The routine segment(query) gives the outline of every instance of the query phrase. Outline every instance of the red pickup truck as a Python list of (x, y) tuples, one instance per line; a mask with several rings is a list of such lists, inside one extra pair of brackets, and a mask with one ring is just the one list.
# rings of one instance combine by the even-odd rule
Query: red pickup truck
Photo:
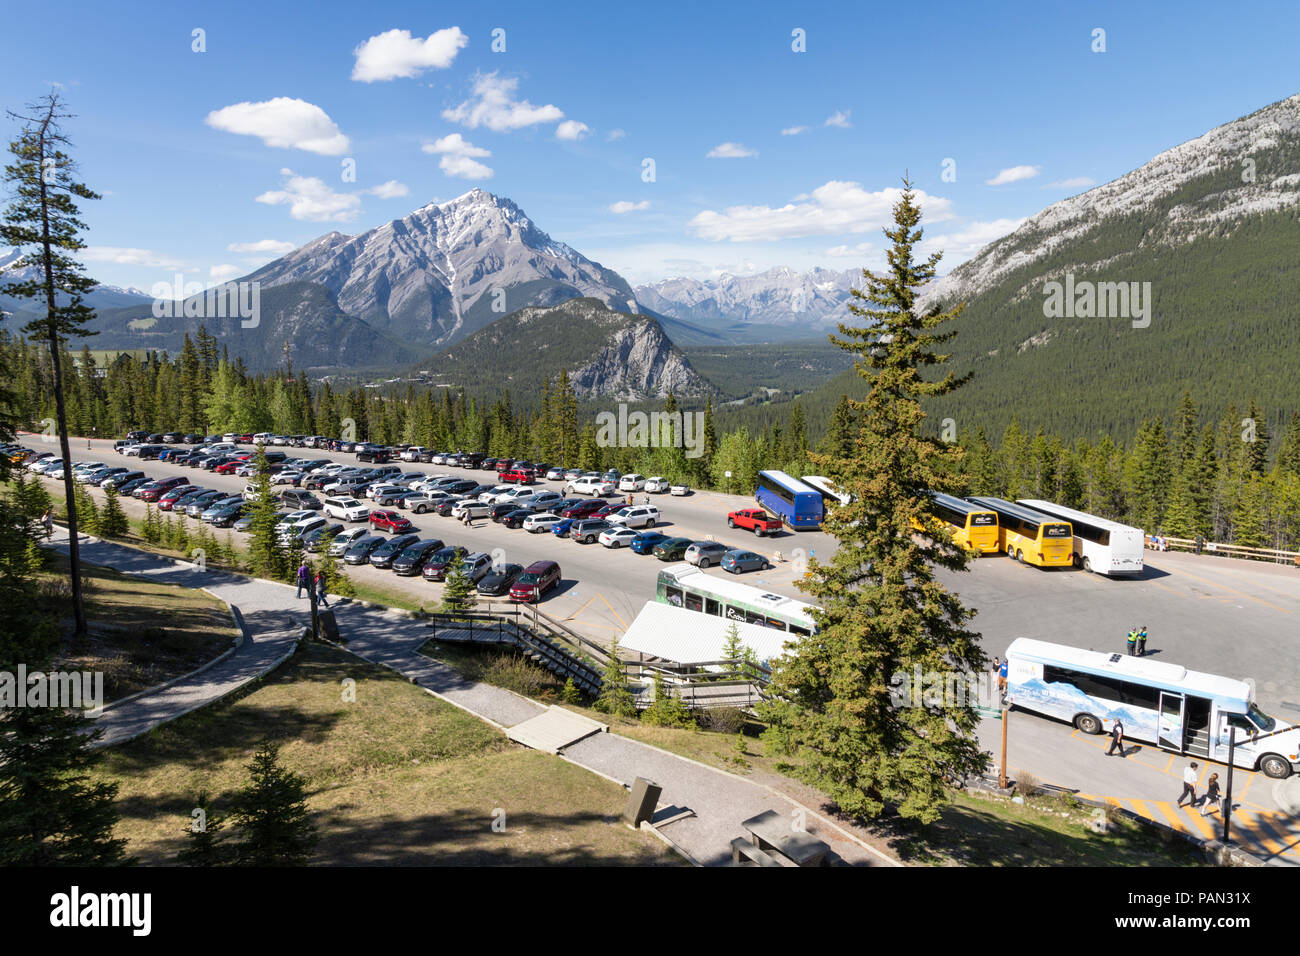
[(749, 508), (728, 513), (727, 523), (729, 528), (738, 528), (752, 530), (754, 534), (761, 537), (766, 534), (775, 534), (782, 529), (782, 522), (778, 519), (771, 516), (761, 508)]

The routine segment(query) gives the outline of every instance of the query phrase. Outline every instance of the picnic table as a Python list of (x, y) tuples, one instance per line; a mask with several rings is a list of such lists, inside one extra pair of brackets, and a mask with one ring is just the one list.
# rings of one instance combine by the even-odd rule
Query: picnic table
[[(826, 843), (792, 827), (791, 821), (774, 810), (768, 810), (742, 822), (742, 826), (750, 835), (751, 843), (754, 848), (764, 854), (777, 853), (799, 866), (825, 866), (829, 847)], [(733, 842), (733, 857), (737, 852), (737, 848)]]

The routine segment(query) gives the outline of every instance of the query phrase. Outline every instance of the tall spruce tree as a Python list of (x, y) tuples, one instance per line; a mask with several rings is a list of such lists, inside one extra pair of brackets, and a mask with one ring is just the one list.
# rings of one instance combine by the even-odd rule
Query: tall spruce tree
[[(956, 334), (938, 329), (958, 316), (964, 306), (916, 311), (918, 291), (934, 278), (940, 253), (916, 262), (922, 213), (907, 181), (894, 211), (887, 270), (879, 275), (863, 269), (865, 289), (853, 291), (852, 313), (865, 321), (859, 327), (842, 324), (832, 342), (855, 356), (855, 367), (870, 387), (864, 402), (851, 401), (854, 422), (848, 454), (813, 454), (814, 465), (854, 500), (831, 514), (823, 527), (841, 543), (830, 561), (812, 560), (806, 588), (819, 605), (817, 634), (800, 639), (775, 665), (770, 691), (785, 703), (772, 712), (804, 760), (799, 771), (853, 817), (875, 817), (889, 804), (906, 817), (932, 822), (947, 798), (944, 778), (959, 778), (986, 766), (975, 735), (978, 718), (972, 706), (954, 701), (922, 708), (898, 708), (891, 704), (890, 685), (895, 675), (913, 670), (980, 672), (986, 663), (976, 634), (964, 628), (973, 614), (937, 582), (933, 568), (965, 569), (968, 559), (933, 514), (927, 490), (958, 491), (961, 448), (924, 435), (921, 399), (949, 394), (966, 381), (950, 372), (941, 378), (924, 376), (949, 358), (936, 350)], [(930, 538), (913, 537), (913, 522), (934, 530)]]
[(310, 861), (318, 839), (306, 802), (306, 786), (302, 776), (280, 765), (278, 746), (267, 742), (258, 749), (247, 769), (251, 779), (237, 798), (231, 821), (239, 828), (241, 838), (236, 850), (237, 864), (245, 866), (301, 866)]
[[(100, 196), (74, 178), (77, 166), (65, 149), (69, 144), (59, 122), (69, 117), (58, 94), (52, 92), (29, 106), (25, 114), (9, 112), (10, 117), (23, 123), (19, 137), (8, 146), (15, 160), (4, 168), (4, 180), (10, 184), (13, 200), (0, 220), (0, 246), (16, 247), (23, 253), (15, 266), (33, 271), (30, 278), (0, 284), (0, 294), (41, 301), (42, 314), (23, 328), (46, 343), (52, 365), (56, 423), (63, 461), (71, 462), (63, 366), (65, 344), (70, 337), (84, 337), (95, 333), (86, 325), (95, 315), (82, 299), (98, 283), (85, 275), (74, 254), (85, 247), (79, 236), (86, 226), (80, 219), (76, 199), (96, 200)], [(64, 469), (64, 487), (69, 525), (70, 580), (75, 641), (86, 639), (87, 627), (82, 590), (80, 551), (72, 469)]]

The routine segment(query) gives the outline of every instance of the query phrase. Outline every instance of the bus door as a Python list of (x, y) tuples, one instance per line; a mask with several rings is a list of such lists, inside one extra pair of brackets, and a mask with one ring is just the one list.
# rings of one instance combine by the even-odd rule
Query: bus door
[(1159, 712), (1158, 745), (1181, 753), (1184, 748), (1184, 695), (1162, 691), (1160, 695)]

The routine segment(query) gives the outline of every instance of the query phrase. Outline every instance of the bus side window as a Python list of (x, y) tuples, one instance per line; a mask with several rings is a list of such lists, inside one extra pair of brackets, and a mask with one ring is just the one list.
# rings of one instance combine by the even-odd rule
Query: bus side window
[(745, 612), (745, 621), (748, 623), (757, 624), (762, 626), (766, 626), (766, 619), (764, 615), (758, 612)]
[(699, 612), (703, 610), (703, 600), (701, 596), (690, 592), (685, 592), (685, 609)]
[(745, 616), (743, 609), (737, 608), (730, 606), (726, 606), (726, 611), (725, 615), (726, 619), (744, 622)]
[(706, 614), (717, 616), (722, 615), (720, 602), (706, 597), (704, 610)]
[(794, 625), (790, 625), (789, 632), (801, 636), (809, 636), (809, 631), (803, 628)]
[(786, 630), (786, 626), (784, 622), (774, 618), (767, 618), (765, 624), (769, 628), (785, 631)]
[(666, 587), (665, 592), (667, 603), (674, 606), (681, 607), (683, 602), (683, 592), (680, 588)]

